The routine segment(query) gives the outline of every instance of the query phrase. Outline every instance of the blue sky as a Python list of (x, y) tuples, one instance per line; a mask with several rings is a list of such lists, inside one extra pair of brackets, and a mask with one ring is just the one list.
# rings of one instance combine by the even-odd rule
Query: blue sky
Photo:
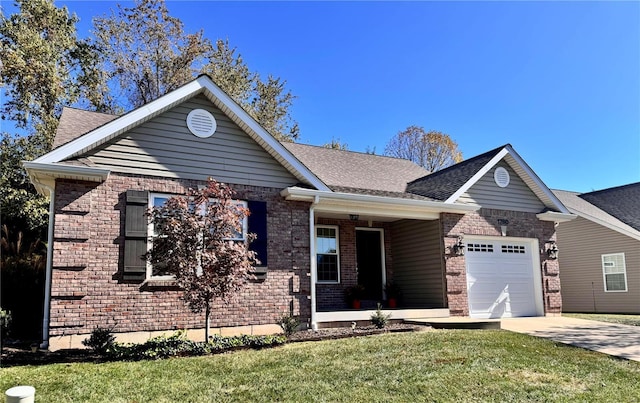
[[(381, 154), (389, 138), (412, 124), (448, 133), (458, 144), (466, 159), (509, 142), (549, 187), (586, 192), (640, 181), (640, 2), (259, 2), (167, 1), (170, 13), (184, 22), (187, 32), (204, 29), (206, 37), (228, 39), (253, 71), (282, 77), (297, 97), (291, 114), (300, 124), (302, 143), (323, 144), (337, 137), (356, 152), (373, 146)], [(93, 17), (107, 13), (117, 3), (96, 1), (56, 1), (78, 15), (80, 35), (86, 36)], [(9, 4), (4, 3), (5, 13), (13, 12)]]

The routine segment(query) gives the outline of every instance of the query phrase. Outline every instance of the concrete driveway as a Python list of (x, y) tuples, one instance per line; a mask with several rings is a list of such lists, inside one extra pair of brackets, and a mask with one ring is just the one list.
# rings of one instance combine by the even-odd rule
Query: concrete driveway
[(507, 330), (550, 339), (560, 343), (568, 344), (635, 361), (640, 361), (640, 327), (587, 320), (564, 317), (531, 317), (529, 318), (514, 318), (502, 319), (501, 328)]

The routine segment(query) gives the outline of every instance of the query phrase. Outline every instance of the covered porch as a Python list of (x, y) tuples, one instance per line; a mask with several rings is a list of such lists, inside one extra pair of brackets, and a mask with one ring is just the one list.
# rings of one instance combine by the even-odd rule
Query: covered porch
[(368, 321), (379, 304), (395, 320), (448, 317), (447, 287), (444, 267), (445, 243), (441, 233), (440, 214), (446, 212), (462, 214), (477, 210), (478, 206), (462, 205), (394, 197), (318, 191), (298, 188), (288, 188), (283, 191), (283, 196), (289, 200), (311, 201), (309, 217), (311, 269), (311, 328), (325, 327), (333, 324)]

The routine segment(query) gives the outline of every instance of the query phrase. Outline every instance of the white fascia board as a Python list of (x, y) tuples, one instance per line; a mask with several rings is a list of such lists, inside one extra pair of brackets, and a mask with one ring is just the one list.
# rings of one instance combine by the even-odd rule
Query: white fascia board
[(504, 148), (508, 149), (509, 153), (525, 172), (543, 194), (550, 199), (556, 209), (560, 212), (566, 214), (571, 214), (569, 210), (563, 204), (544, 183), (538, 176), (517, 152), (509, 145)]
[(477, 182), (492, 168), (508, 154), (506, 147), (499, 152), (481, 169), (474, 175), (462, 186), (444, 202), (448, 204), (453, 203), (463, 194), (468, 191), (470, 187), (471, 187)]
[(561, 213), (548, 211), (546, 212), (537, 214), (536, 216), (539, 220), (544, 221), (549, 221), (559, 223), (571, 221), (577, 218), (577, 216), (573, 214), (567, 213)]
[(297, 173), (309, 184), (322, 191), (331, 191), (328, 187), (277, 140), (260, 125), (241, 107), (230, 97), (223, 91), (207, 76), (201, 76), (196, 80), (210, 93), (213, 98), (218, 100), (226, 107), (227, 111), (235, 115), (246, 127), (249, 135), (253, 137), (258, 143), (277, 159), (282, 158), (283, 162)]
[(288, 200), (315, 202), (315, 211), (324, 212), (373, 214), (388, 217), (426, 219), (437, 219), (440, 213), (449, 213), (464, 214), (477, 211), (481, 208), (479, 205), (447, 204), (435, 201), (396, 198), (392, 197), (335, 192), (326, 192), (295, 187), (291, 187), (281, 190), (281, 196)]
[(56, 163), (93, 148), (126, 130), (143, 122), (150, 117), (168, 109), (186, 98), (194, 96), (203, 88), (201, 84), (198, 80), (194, 80), (175, 90), (108, 123), (38, 158), (33, 162), (42, 163)]

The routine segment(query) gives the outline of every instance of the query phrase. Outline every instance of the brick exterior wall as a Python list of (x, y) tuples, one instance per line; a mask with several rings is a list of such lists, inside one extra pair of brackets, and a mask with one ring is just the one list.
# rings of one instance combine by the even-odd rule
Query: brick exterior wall
[[(334, 225), (339, 227), (340, 280), (340, 284), (317, 284), (316, 289), (316, 305), (318, 311), (326, 311), (350, 309), (345, 299), (345, 289), (357, 284), (357, 273), (356, 269), (357, 265), (356, 244), (356, 227), (368, 227), (368, 221), (356, 221), (331, 219), (319, 217), (316, 223), (318, 225)], [(372, 228), (382, 228), (384, 231), (385, 267), (387, 280), (391, 279), (393, 271), (391, 249), (391, 233), (389, 223), (372, 222)]]
[(449, 309), (452, 316), (469, 316), (465, 256), (451, 256), (451, 246), (456, 242), (459, 235), (472, 235), (501, 236), (500, 219), (509, 220), (507, 236), (511, 237), (534, 238), (538, 239), (540, 250), (539, 249), (544, 307), (544, 313), (559, 314), (562, 310), (558, 261), (547, 258), (546, 251), (547, 241), (556, 239), (555, 227), (553, 222), (539, 220), (534, 213), (530, 213), (489, 209), (482, 209), (478, 212), (464, 215), (443, 213), (440, 218), (442, 229), (445, 254), (445, 266)]
[[(115, 327), (115, 332), (131, 332), (204, 327), (204, 314), (193, 314), (180, 298), (181, 291), (170, 287), (153, 287), (141, 282), (126, 282), (122, 280), (124, 244), (125, 196), (127, 190), (147, 190), (152, 192), (184, 194), (188, 188), (206, 184), (202, 182), (133, 175), (111, 174), (106, 182), (100, 184), (89, 182), (58, 180), (56, 185), (54, 238), (50, 317), (50, 336), (90, 333), (96, 326)], [(265, 281), (250, 281), (234, 301), (227, 304), (215, 300), (211, 316), (211, 327), (221, 327), (268, 324), (274, 323), (282, 314), (292, 312), (308, 322), (310, 316), (310, 268), (308, 203), (284, 201), (280, 195), (280, 189), (251, 186), (234, 186), (238, 199), (267, 201), (268, 253), (268, 274)]]

